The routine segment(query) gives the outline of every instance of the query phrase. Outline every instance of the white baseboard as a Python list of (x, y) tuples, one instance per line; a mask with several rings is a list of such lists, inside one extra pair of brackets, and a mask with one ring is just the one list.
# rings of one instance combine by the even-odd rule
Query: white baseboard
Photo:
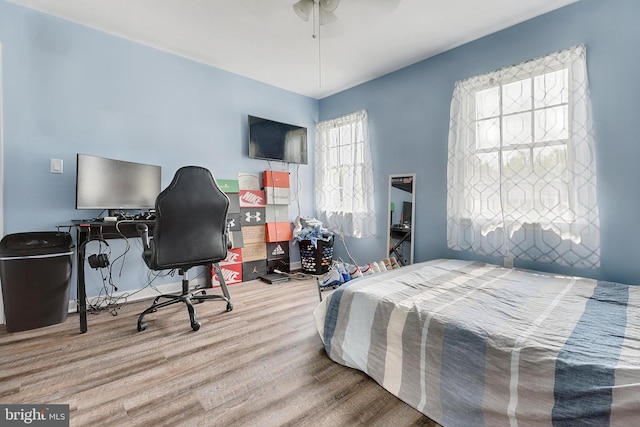
[[(161, 294), (180, 293), (182, 288), (182, 281), (178, 282), (173, 282), (152, 287), (148, 286), (142, 289), (117, 292), (113, 293), (112, 300), (131, 302), (144, 300), (154, 298)], [(191, 289), (204, 288), (206, 284), (205, 278), (190, 279)], [(73, 313), (77, 312), (77, 305), (75, 300), (71, 300), (69, 303), (69, 313)], [(89, 304), (92, 304), (92, 300), (99, 298), (97, 297), (88, 297)], [(105, 297), (100, 297), (103, 301)], [(101, 305), (106, 305), (104, 301)], [(124, 299), (125, 295), (129, 295)]]

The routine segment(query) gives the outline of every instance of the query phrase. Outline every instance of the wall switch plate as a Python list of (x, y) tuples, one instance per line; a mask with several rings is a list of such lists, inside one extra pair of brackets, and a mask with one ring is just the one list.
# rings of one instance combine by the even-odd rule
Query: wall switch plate
[(50, 168), (50, 172), (53, 173), (62, 174), (63, 172), (63, 160), (61, 159), (51, 159)]

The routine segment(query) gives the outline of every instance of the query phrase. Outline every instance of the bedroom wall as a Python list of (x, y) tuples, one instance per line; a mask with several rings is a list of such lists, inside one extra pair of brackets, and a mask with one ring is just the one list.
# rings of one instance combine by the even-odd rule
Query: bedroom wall
[[(388, 174), (416, 172), (415, 259), (420, 261), (441, 257), (476, 259), (497, 263), (503, 260), (448, 250), (446, 242), (446, 167), (450, 101), (455, 81), (520, 62), (580, 43), (587, 45), (588, 66), (597, 141), (598, 195), (601, 225), (601, 269), (582, 270), (515, 260), (517, 266), (568, 274), (578, 274), (605, 280), (640, 284), (640, 229), (637, 225), (640, 208), (640, 193), (637, 189), (640, 182), (640, 119), (640, 58), (636, 47), (640, 36), (640, 3), (636, 0), (584, 0), (467, 44), (370, 82), (320, 101), (320, 119), (329, 119), (363, 108), (368, 110), (374, 163), (379, 239), (346, 239), (350, 251), (360, 264), (385, 257), (386, 204)], [(337, 256), (346, 257), (345, 249), (338, 243), (335, 250)]]
[[(282, 90), (208, 66), (0, 0), (0, 42), (3, 48), (4, 148), (2, 155), (4, 166), (4, 233), (50, 230), (71, 220), (96, 216), (98, 211), (75, 211), (75, 160), (77, 152), (131, 161), (162, 165), (163, 187), (169, 183), (176, 169), (188, 163), (208, 167), (217, 178), (237, 178), (238, 172), (259, 172), (269, 168), (268, 162), (247, 158), (247, 113), (310, 127), (310, 149), (312, 153), (315, 135), (313, 127), (318, 118), (318, 101)], [(140, 248), (135, 238), (126, 257), (123, 273), (114, 270), (114, 280), (121, 291), (139, 288), (147, 282), (147, 270), (140, 258)], [(300, 179), (307, 191), (299, 195), (302, 215), (312, 215), (313, 158), (309, 165), (299, 167)], [(49, 171), (51, 158), (64, 160), (64, 173), (56, 176)], [(86, 268), (93, 283), (88, 290), (89, 295), (97, 294), (101, 280), (98, 274)], [(109, 241), (112, 258), (120, 255), (125, 249), (122, 241)], [(156, 280), (154, 284), (179, 281), (177, 277)], [(291, 219), (297, 215), (297, 202), (290, 207)], [(273, 169), (284, 170), (284, 163), (272, 162)], [(88, 253), (99, 250), (93, 243), (87, 247)], [(291, 250), (294, 262), (298, 252)]]

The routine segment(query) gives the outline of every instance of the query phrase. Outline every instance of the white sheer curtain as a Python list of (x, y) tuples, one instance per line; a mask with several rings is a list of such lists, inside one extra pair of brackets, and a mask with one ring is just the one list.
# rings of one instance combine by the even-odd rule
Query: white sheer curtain
[(586, 268), (598, 267), (600, 263), (600, 237), (596, 190), (595, 144), (586, 63), (586, 47), (580, 45), (510, 67), (455, 83), (451, 108), (448, 169), (447, 235), (449, 248), (496, 256), (505, 256)]
[(319, 122), (317, 126), (315, 183), (316, 187), (316, 203), (318, 218), (327, 227), (346, 236), (358, 238), (370, 238), (376, 236), (376, 221), (373, 197), (374, 186), (368, 127), (368, 117), (365, 109), (339, 118)]

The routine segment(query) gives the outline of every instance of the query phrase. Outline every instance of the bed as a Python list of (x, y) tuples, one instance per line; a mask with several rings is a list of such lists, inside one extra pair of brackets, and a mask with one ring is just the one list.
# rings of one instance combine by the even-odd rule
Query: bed
[(337, 363), (363, 371), (391, 393), (445, 427), (465, 426), (543, 426), (554, 425), (623, 426), (640, 425), (640, 286), (636, 286), (506, 268), (478, 262), (441, 259), (416, 264), (350, 281), (326, 296), (314, 311), (316, 325), (328, 356)]

